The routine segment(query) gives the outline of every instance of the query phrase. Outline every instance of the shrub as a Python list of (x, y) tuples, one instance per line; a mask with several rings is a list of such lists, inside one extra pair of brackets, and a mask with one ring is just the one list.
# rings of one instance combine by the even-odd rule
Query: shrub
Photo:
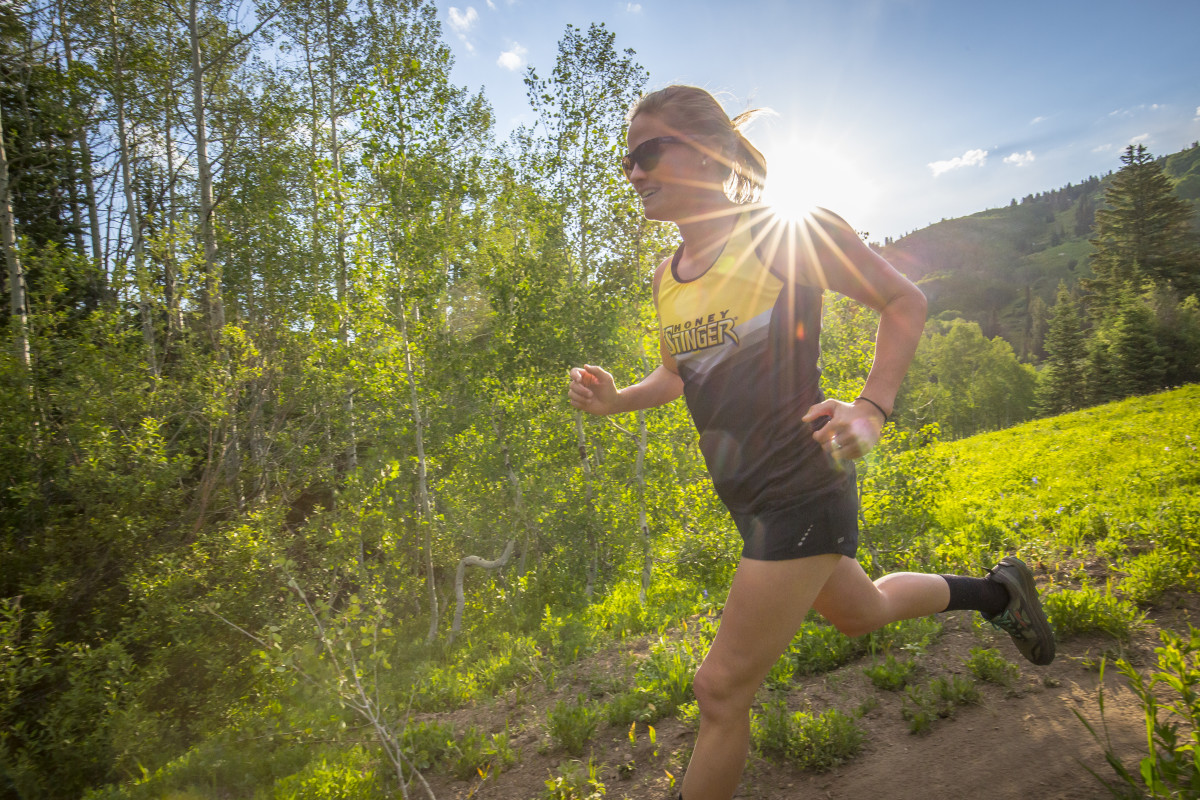
[(338, 755), (338, 761), (331, 763), (325, 758), (314, 760), (303, 771), (276, 782), (272, 794), (272, 800), (380, 800), (385, 796), (368, 758), (361, 748), (356, 747)]
[(605, 705), (605, 719), (608, 724), (623, 727), (637, 722), (652, 723), (668, 715), (662, 711), (662, 698), (652, 690), (640, 686), (634, 689), (616, 694)]
[(933, 721), (938, 718), (948, 718), (954, 714), (956, 706), (976, 703), (980, 700), (978, 690), (972, 681), (956, 676), (935, 678), (924, 686), (910, 686), (906, 688), (901, 714), (904, 719), (909, 722), (911, 733), (928, 733)]
[(669, 645), (664, 638), (652, 648), (649, 658), (639, 667), (637, 684), (645, 688), (657, 698), (656, 706), (663, 716), (673, 714), (679, 706), (694, 699), (692, 681), (696, 666), (695, 651), (690, 642), (683, 641), (675, 645)]
[(447, 723), (441, 723), (434, 721), (407, 724), (401, 737), (401, 744), (405, 756), (414, 767), (420, 770), (429, 769), (442, 762), (452, 753), (457, 735), (453, 726)]
[(541, 796), (542, 800), (599, 800), (605, 796), (606, 788), (599, 778), (599, 767), (590, 758), (586, 770), (580, 762), (572, 762), (558, 766), (558, 774), (544, 781), (546, 788)]
[(930, 616), (897, 621), (884, 626), (868, 635), (866, 639), (868, 649), (873, 652), (885, 651), (892, 649), (901, 649), (913, 654), (923, 653), (938, 637), (942, 631), (942, 623), (935, 617)]
[(864, 672), (876, 688), (889, 691), (899, 691), (909, 684), (914, 676), (917, 669), (917, 664), (913, 660), (898, 661), (892, 654), (888, 654), (883, 662), (864, 668)]
[(550, 606), (546, 606), (537, 640), (542, 651), (549, 654), (560, 663), (571, 663), (588, 654), (594, 649), (596, 642), (595, 632), (585, 621), (573, 616), (557, 616), (551, 612)]
[(1066, 639), (1074, 635), (1095, 631), (1104, 632), (1125, 642), (1144, 617), (1132, 602), (1119, 599), (1107, 591), (1103, 593), (1091, 585), (1084, 585), (1078, 590), (1066, 590), (1046, 596), (1043, 600), (1043, 606), (1060, 639)]
[(785, 703), (777, 702), (765, 706), (761, 714), (755, 714), (751, 719), (752, 740), (757, 749), (765, 756), (781, 759), (800, 768), (816, 772), (824, 772), (851, 758), (860, 751), (864, 740), (864, 734), (851, 717), (833, 708), (815, 716), (805, 712), (789, 713)]
[(652, 723), (676, 712), (679, 707), (693, 700), (692, 679), (696, 665), (695, 650), (687, 640), (671, 646), (665, 639), (660, 639), (637, 671), (636, 688), (614, 695), (604, 708), (605, 719), (609, 724), (625, 726), (635, 722)]
[(789, 652), (784, 652), (777, 660), (766, 677), (764, 684), (770, 691), (787, 691), (796, 673), (796, 666)]
[[(1116, 797), (1182, 798), (1195, 797), (1200, 786), (1200, 758), (1195, 748), (1200, 731), (1200, 630), (1189, 625), (1189, 637), (1185, 639), (1167, 631), (1160, 633), (1164, 646), (1156, 648), (1157, 668), (1146, 678), (1125, 659), (1116, 661), (1118, 670), (1129, 679), (1130, 687), (1143, 709), (1147, 733), (1147, 755), (1141, 759), (1136, 774), (1124, 765), (1114, 752), (1105, 734), (1104, 740), (1077, 710), (1076, 715), (1103, 748), (1107, 761), (1117, 775), (1117, 782), (1111, 784), (1089, 769), (1092, 775)], [(1103, 677), (1104, 667), (1102, 663), (1098, 699), (1102, 723), (1104, 718)]]
[(516, 763), (516, 755), (510, 746), (508, 732), (488, 736), (472, 725), (460, 733), (450, 724), (431, 721), (407, 724), (401, 739), (404, 755), (417, 770), (446, 767), (453, 776), (461, 780), (468, 779), (482, 770), (504, 771)]
[(830, 625), (810, 621), (806, 621), (791, 644), (788, 651), (795, 666), (795, 673), (799, 675), (810, 675), (831, 671), (855, 659), (863, 653), (866, 646), (859, 640), (849, 638)]
[(480, 659), (473, 665), (471, 670), (477, 677), (475, 681), (479, 690), (486, 694), (496, 694), (514, 686), (530, 682), (532, 676), (538, 674), (542, 654), (533, 638), (522, 636), (513, 636), (506, 632), (500, 635), (500, 641), (494, 651)]
[(1020, 673), (1017, 665), (1004, 659), (995, 649), (972, 648), (966, 663), (969, 670), (979, 679), (1008, 688), (1012, 687)]
[(1127, 598), (1136, 603), (1143, 604), (1153, 602), (1166, 591), (1180, 586), (1186, 578), (1183, 555), (1160, 549), (1156, 549), (1133, 558), (1122, 565), (1128, 576), (1120, 584), (1121, 591)]
[(555, 744), (572, 755), (580, 755), (597, 729), (599, 712), (589, 703), (583, 697), (579, 697), (576, 702), (558, 701), (548, 714), (548, 724), (550, 737)]
[(480, 733), (476, 728), (470, 727), (464, 735), (454, 742), (447, 758), (450, 773), (459, 780), (468, 780), (477, 774), (493, 771), (500, 773), (512, 766), (516, 761), (516, 755), (511, 747), (507, 733), (495, 734), (490, 737)]
[(589, 621), (594, 627), (605, 630), (618, 638), (645, 632), (649, 627), (649, 609), (640, 601), (639, 594), (640, 588), (631, 582), (626, 581), (616, 585), (603, 600), (589, 607), (586, 612)]
[(977, 686), (968, 679), (957, 676), (942, 676), (931, 681), (929, 685), (935, 697), (944, 704), (952, 706), (973, 704), (979, 702), (980, 697)]

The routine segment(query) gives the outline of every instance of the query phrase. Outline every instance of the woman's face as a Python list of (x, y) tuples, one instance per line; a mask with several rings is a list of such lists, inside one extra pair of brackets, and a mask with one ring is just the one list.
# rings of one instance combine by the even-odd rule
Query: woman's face
[[(631, 121), (627, 138), (629, 153), (639, 156), (626, 177), (642, 200), (646, 219), (679, 222), (708, 210), (715, 199), (714, 192), (726, 201), (720, 181), (714, 179), (713, 159), (707, 157), (681, 133), (653, 114), (641, 113)], [(651, 142), (668, 136), (679, 141)], [(648, 142), (647, 148), (637, 149)]]

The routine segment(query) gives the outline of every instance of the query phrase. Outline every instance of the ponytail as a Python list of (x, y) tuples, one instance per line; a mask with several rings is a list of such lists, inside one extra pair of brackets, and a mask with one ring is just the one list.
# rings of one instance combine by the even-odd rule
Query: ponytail
[(752, 119), (764, 112), (764, 109), (754, 109), (740, 114), (730, 122), (734, 135), (734, 153), (730, 161), (731, 172), (725, 183), (725, 193), (733, 202), (742, 204), (759, 202), (766, 179), (766, 160), (764, 155), (746, 138), (741, 129)]

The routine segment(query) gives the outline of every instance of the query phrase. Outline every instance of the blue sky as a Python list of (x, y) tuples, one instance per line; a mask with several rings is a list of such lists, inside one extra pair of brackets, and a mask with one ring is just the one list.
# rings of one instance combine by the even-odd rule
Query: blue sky
[(567, 23), (583, 29), (602, 21), (650, 74), (650, 89), (673, 83), (697, 84), (717, 93), (730, 113), (765, 105), (776, 114), (755, 121), (747, 133), (766, 153), (780, 202), (799, 192), (802, 201), (833, 208), (873, 240), (900, 236), (944, 218), (958, 217), (1120, 168), (1119, 155), (1129, 142), (1142, 142), (1157, 156), (1177, 151), (1200, 139), (1200, 0), (977, 2), (973, 0), (734, 0), (730, 1), (602, 0), (453, 0), (438, 4), (445, 37), (455, 55), (454, 82), (484, 92), (496, 111), (499, 135), (531, 120), (522, 77), (528, 65), (548, 76)]

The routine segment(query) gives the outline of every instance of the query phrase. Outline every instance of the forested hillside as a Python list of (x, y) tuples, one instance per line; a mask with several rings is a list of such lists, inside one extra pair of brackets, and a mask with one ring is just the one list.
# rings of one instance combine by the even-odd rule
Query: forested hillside
[[(0, 797), (152, 796), (164, 775), (192, 796), (318, 796), (324, 758), (376, 782), (355, 797), (407, 787), (434, 763), (406, 727), (409, 714), (458, 707), (571, 663), (601, 628), (615, 635), (719, 606), (738, 548), (711, 488), (683, 404), (609, 420), (584, 419), (564, 402), (569, 366), (598, 362), (627, 382), (651, 369), (658, 350), (648, 279), (674, 232), (645, 221), (618, 168), (625, 112), (650, 78), (604, 26), (565, 30), (555, 64), (537, 65), (526, 77), (534, 123), (498, 141), (487, 99), (454, 86), (435, 6), (422, 0), (261, 4), (252, 20), (235, 18), (237, 3), (82, 2), (0, 7), (0, 238), (7, 266), (0, 395)], [(881, 458), (1056, 412), (1196, 380), (1200, 370), (1194, 220), (1196, 147), (1165, 164), (1132, 150), (1120, 171), (1070, 197), (1038, 198), (961, 223), (1027, 219), (1020, 259), (980, 239), (974, 253), (1000, 253), (980, 287), (1004, 284), (1010, 295), (947, 307), (957, 263), (966, 236), (948, 222), (895, 243), (888, 252), (922, 281), (939, 312), (926, 331)], [(873, 316), (837, 298), (828, 301), (823, 339), (826, 392), (853, 398), (871, 364)], [(1039, 246), (1052, 204), (1075, 268)], [(1025, 340), (1010, 331), (1020, 298), (1047, 306), (1029, 316)], [(1087, 236), (1073, 226), (1086, 197), (1097, 208)], [(893, 474), (887, 492), (908, 493), (907, 479)], [(1064, 283), (1051, 309), (1046, 281)], [(671, 654), (662, 669), (685, 683)], [(468, 776), (485, 764), (464, 756)]]
[[(1076, 292), (1092, 274), (1090, 261), (1097, 209), (1103, 208), (1115, 175), (1111, 172), (1102, 177), (1093, 176), (1055, 190), (1029, 194), (1006, 207), (986, 210), (963, 218), (945, 220), (894, 241), (888, 240), (880, 249), (888, 259), (922, 287), (930, 301), (930, 316), (946, 319), (962, 318), (978, 323), (987, 337), (1003, 336), (1023, 360), (1040, 361), (1044, 356), (1044, 327), (1049, 307), (1054, 304), (1059, 283)], [(1200, 234), (1200, 144), (1193, 144), (1189, 149), (1155, 160), (1171, 184), (1175, 195), (1189, 205), (1192, 232)]]

